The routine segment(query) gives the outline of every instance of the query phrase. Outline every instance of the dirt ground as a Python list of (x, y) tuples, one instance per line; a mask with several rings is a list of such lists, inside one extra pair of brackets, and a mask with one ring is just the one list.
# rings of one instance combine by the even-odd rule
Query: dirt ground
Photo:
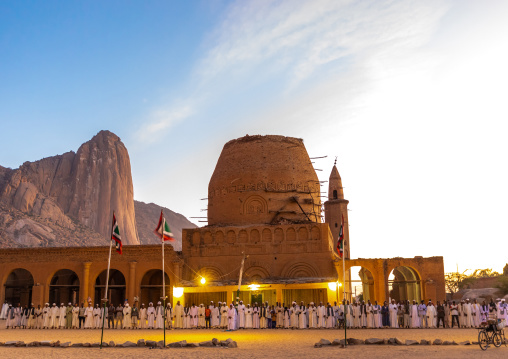
[[(478, 345), (440, 346), (418, 346), (362, 345), (343, 348), (332, 346), (313, 348), (314, 344), (322, 338), (331, 340), (344, 338), (344, 330), (244, 330), (229, 332), (218, 330), (170, 330), (166, 332), (166, 343), (183, 340), (190, 342), (201, 342), (215, 338), (222, 340), (230, 338), (238, 342), (237, 349), (213, 348), (190, 348), (168, 349), (131, 348), (55, 348), (42, 347), (26, 348), (0, 347), (0, 358), (83, 358), (116, 358), (120, 359), (133, 358), (207, 358), (303, 358), (307, 359), (337, 356), (344, 358), (387, 358), (391, 359), (412, 357), (429, 358), (508, 358), (508, 347), (490, 348), (486, 351), (481, 351)], [(419, 340), (423, 339), (430, 340), (438, 339), (460, 342), (477, 340), (477, 329), (378, 329), (374, 330), (347, 330), (348, 338), (366, 339), (371, 338), (397, 338), (404, 342), (406, 339)], [(0, 329), (0, 342), (19, 340), (26, 342), (47, 340), (77, 343), (95, 343), (100, 341), (101, 330), (26, 330), (16, 329), (12, 330)], [(113, 341), (118, 344), (127, 341), (136, 342), (140, 339), (160, 341), (164, 338), (162, 330), (108, 330), (104, 331), (104, 342)]]

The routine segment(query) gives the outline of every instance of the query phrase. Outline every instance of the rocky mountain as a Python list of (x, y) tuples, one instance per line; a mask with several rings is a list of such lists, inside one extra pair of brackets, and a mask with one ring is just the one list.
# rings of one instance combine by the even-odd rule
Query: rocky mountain
[[(160, 207), (153, 204), (135, 203), (133, 197), (133, 186), (128, 151), (118, 136), (108, 131), (101, 131), (89, 141), (80, 146), (76, 153), (70, 152), (33, 162), (26, 162), (17, 169), (11, 169), (0, 166), (0, 247), (36, 246), (84, 246), (107, 245), (111, 229), (111, 215), (114, 209), (120, 227), (123, 243), (130, 245), (153, 242), (155, 236), (147, 234), (149, 228), (153, 233), (154, 222), (160, 213)], [(165, 209), (166, 217), (179, 241), (176, 245), (181, 249), (181, 228), (195, 226), (182, 216)], [(137, 226), (140, 226), (142, 239), (140, 243)], [(140, 218), (135, 217), (139, 206)]]
[[(136, 221), (140, 243), (143, 244), (156, 244), (160, 243), (160, 239), (153, 233), (160, 215), (161, 206), (151, 203), (147, 204), (139, 201), (134, 201), (136, 216)], [(175, 237), (175, 242), (165, 242), (171, 244), (177, 252), (182, 250), (182, 228), (196, 228), (197, 226), (191, 222), (184, 216), (174, 212), (167, 208), (163, 208), (164, 217), (168, 223)]]

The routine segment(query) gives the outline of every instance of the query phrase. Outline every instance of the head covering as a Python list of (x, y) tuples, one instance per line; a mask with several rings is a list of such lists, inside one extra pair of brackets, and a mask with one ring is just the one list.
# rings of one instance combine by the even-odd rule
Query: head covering
[(157, 304), (160, 305), (161, 303), (161, 301), (158, 301)]

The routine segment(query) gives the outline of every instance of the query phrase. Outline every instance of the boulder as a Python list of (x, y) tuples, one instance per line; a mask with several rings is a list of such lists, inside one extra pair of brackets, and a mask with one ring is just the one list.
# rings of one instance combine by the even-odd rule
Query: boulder
[(442, 345), (451, 345), (454, 343), (451, 341), (446, 340), (442, 342)]
[(367, 345), (371, 345), (376, 344), (374, 345), (384, 344), (384, 339), (376, 338), (369, 338), (365, 340), (365, 344)]
[(187, 343), (186, 347), (190, 348), (194, 348), (199, 347), (199, 344), (197, 343)]
[(435, 339), (433, 343), (433, 345), (442, 345), (443, 343), (444, 342), (440, 339)]
[(89, 343), (83, 343), (83, 347), (91, 347), (91, 344)]
[(406, 340), (405, 343), (406, 346), (417, 345), (419, 344), (418, 341), (414, 340)]
[(430, 341), (423, 339), (420, 341), (420, 345), (431, 345), (431, 341)]
[(71, 346), (71, 342), (63, 342), (65, 343), (61, 343), (59, 347), (62, 348), (67, 348)]
[(400, 340), (397, 338), (391, 338), (388, 340), (388, 344), (397, 345), (403, 345), (404, 343)]
[(27, 346), (30, 347), (38, 347), (40, 346), (40, 342), (36, 341), (35, 341), (28, 343)]
[(461, 342), (458, 344), (463, 345), (471, 345), (471, 342), (468, 340), (466, 341)]
[(60, 345), (60, 341), (59, 340), (55, 342), (50, 346), (55, 347), (59, 347)]
[(83, 343), (72, 343), (71, 347), (82, 347), (84, 346)]
[(345, 340), (344, 339), (338, 340), (340, 339), (334, 339), (331, 344), (331, 345), (336, 346), (344, 346), (345, 342)]
[(325, 339), (322, 339), (318, 342), (322, 345), (331, 345), (331, 342), (329, 340)]
[(137, 344), (129, 341), (126, 341), (125, 343), (117, 345), (117, 346), (126, 348), (127, 347), (137, 347)]
[(229, 342), (229, 343), (227, 347), (230, 348), (237, 348), (237, 343), (236, 341), (233, 341)]
[(186, 346), (187, 344), (187, 343), (184, 339), (183, 341), (175, 342), (169, 344), (168, 347), (173, 348), (181, 348)]
[(41, 341), (40, 344), (42, 346), (51, 346), (53, 345), (53, 341)]
[(213, 345), (218, 346), (220, 343), (218, 339), (217, 338), (213, 338), (212, 341)]
[(19, 342), (17, 341), (7, 341), (6, 343), (5, 341), (5, 346), (14, 346)]
[(360, 339), (351, 338), (347, 338), (347, 343), (351, 345), (360, 345), (364, 344), (364, 341)]
[(200, 342), (199, 345), (201, 347), (213, 347), (214, 345), (215, 344), (211, 341), (203, 341), (205, 342)]
[(94, 342), (96, 343), (92, 343), (91, 346), (92, 347), (100, 347), (100, 343), (98, 342)]
[(152, 347), (150, 348), (156, 347), (157, 343), (156, 341), (152, 340), (146, 340), (145, 345), (148, 347)]
[(319, 343), (315, 343), (314, 346), (314, 348), (320, 348), (323, 346)]
[(137, 346), (140, 347), (144, 347), (145, 345), (145, 340), (143, 339), (139, 339), (137, 342)]
[(108, 344), (109, 347), (115, 347), (115, 342), (114, 341), (110, 341)]
[(164, 341), (162, 340), (158, 342), (157, 341), (156, 347), (159, 348), (164, 348)]

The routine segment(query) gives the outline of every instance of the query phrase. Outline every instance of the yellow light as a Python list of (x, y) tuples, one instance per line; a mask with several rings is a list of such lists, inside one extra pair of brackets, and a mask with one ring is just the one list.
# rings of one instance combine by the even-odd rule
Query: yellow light
[(253, 291), (255, 291), (259, 289), (260, 287), (260, 285), (255, 284), (251, 284), (247, 286)]
[(206, 283), (206, 279), (203, 277), (201, 277), (200, 282), (200, 283), (204, 285)]
[(184, 292), (184, 288), (182, 287), (173, 287), (173, 297), (176, 298), (181, 298), (183, 296)]
[(328, 284), (328, 288), (332, 291), (336, 291), (337, 289), (337, 282), (329, 282)]
[(340, 287), (342, 287), (342, 283), (339, 282), (338, 285)]

